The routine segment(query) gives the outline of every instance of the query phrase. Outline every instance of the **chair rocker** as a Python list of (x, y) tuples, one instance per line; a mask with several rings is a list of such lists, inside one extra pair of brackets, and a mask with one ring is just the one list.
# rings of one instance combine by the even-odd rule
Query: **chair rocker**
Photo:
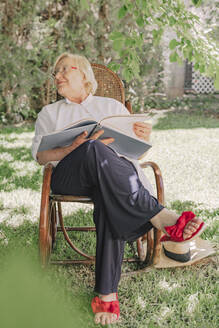
[[(53, 167), (51, 163), (48, 163), (44, 168), (43, 182), (42, 186), (40, 215), (39, 232), (39, 247), (41, 264), (44, 268), (48, 263), (61, 264), (74, 264), (78, 263), (83, 264), (90, 264), (95, 262), (95, 256), (84, 253), (84, 252), (76, 247), (68, 235), (68, 231), (95, 231), (95, 227), (85, 226), (87, 227), (65, 227), (61, 204), (63, 202), (93, 203), (91, 199), (85, 196), (84, 197), (80, 196), (58, 195), (52, 193), (50, 186)], [(119, 77), (109, 69), (103, 65), (97, 64), (91, 64), (98, 84), (98, 88), (95, 95), (105, 97), (111, 97), (121, 102), (126, 106), (130, 113), (132, 113), (131, 103), (129, 101), (125, 101), (125, 94), (123, 85)], [(139, 261), (144, 262), (148, 266), (156, 264), (159, 260), (161, 249), (160, 239), (162, 232), (153, 227), (147, 234), (137, 239), (137, 248), (138, 258), (134, 257), (124, 259), (124, 261), (129, 262)], [(50, 256), (54, 246), (58, 232), (63, 232), (65, 238), (67, 242), (74, 251), (82, 256), (83, 259), (62, 260), (56, 261), (50, 261)], [(158, 201), (162, 204), (164, 203), (164, 192), (162, 176), (159, 167), (153, 162), (145, 162), (141, 164), (141, 168), (151, 167), (153, 170), (156, 182), (157, 196)]]

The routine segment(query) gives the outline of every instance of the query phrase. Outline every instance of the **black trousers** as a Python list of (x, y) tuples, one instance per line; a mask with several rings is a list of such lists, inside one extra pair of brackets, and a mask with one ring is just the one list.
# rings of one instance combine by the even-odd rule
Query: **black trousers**
[(163, 206), (145, 189), (138, 177), (137, 171), (132, 163), (126, 159), (117, 155), (110, 147), (106, 146), (98, 140), (90, 140), (81, 145), (61, 160), (53, 172), (51, 186), (53, 193), (68, 195), (86, 195), (91, 197), (94, 203), (94, 211), (93, 215), (96, 228), (97, 241), (96, 250), (96, 277), (95, 290), (102, 294), (116, 293), (121, 273), (121, 268), (124, 251), (124, 244), (125, 240), (134, 240), (148, 231), (153, 227), (149, 220), (162, 210)]

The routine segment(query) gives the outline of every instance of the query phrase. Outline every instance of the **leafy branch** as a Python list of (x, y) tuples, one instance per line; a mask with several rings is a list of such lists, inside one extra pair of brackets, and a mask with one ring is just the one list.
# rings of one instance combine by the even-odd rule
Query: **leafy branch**
[[(135, 27), (128, 27), (126, 33), (122, 33), (114, 31), (111, 35), (114, 50), (118, 53), (121, 59), (121, 63), (114, 62), (110, 64), (112, 68), (118, 70), (122, 62), (124, 76), (128, 80), (139, 75), (139, 67), (140, 63), (138, 54), (145, 42), (144, 33), (145, 28), (150, 28), (153, 38), (154, 46), (160, 43), (165, 30), (168, 29), (175, 32), (176, 37), (169, 42), (169, 48), (171, 51), (169, 58), (170, 62), (175, 62), (182, 63), (185, 58), (194, 63), (194, 68), (207, 75), (215, 80), (215, 88), (219, 90), (219, 51), (216, 42), (204, 33), (199, 17), (188, 11), (182, 1), (178, 0), (152, 0), (148, 1), (142, 0), (122, 0), (122, 5), (118, 12), (118, 18), (124, 21), (127, 17), (136, 22)], [(200, 0), (195, 2), (199, 4)]]

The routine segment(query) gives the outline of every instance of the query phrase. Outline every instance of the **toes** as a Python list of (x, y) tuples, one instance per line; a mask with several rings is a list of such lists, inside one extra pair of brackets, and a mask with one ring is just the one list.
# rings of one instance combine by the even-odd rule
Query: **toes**
[(102, 314), (98, 313), (96, 314), (95, 315), (94, 321), (97, 325), (98, 324), (100, 323), (100, 319), (101, 315)]
[(183, 238), (186, 239), (190, 237), (192, 233), (192, 231), (190, 229), (186, 228), (185, 228), (183, 232)]
[(105, 322), (105, 324), (111, 324), (111, 320), (110, 317), (106, 317)]
[(198, 223), (191, 221), (186, 225), (186, 226), (184, 230), (184, 232), (188, 234), (192, 232), (192, 233), (196, 231), (198, 229), (199, 225)]
[(96, 313), (94, 318), (94, 322), (97, 324), (99, 324), (99, 323), (104, 326), (105, 325), (110, 325), (111, 323), (115, 323), (117, 320), (117, 314), (113, 313), (103, 312), (98, 312), (100, 313)]
[(105, 315), (102, 315), (101, 320), (101, 324), (104, 325), (106, 324), (107, 317), (106, 319)]
[(111, 320), (110, 315), (109, 313), (104, 313), (101, 318), (101, 323), (102, 325), (111, 324)]
[(117, 321), (117, 316), (116, 314), (100, 312), (101, 313), (96, 313), (94, 320), (95, 323), (98, 324), (100, 323), (101, 325), (105, 325), (109, 324), (114, 323)]
[(198, 229), (199, 225), (193, 224), (192, 224), (188, 226), (188, 230), (189, 229), (193, 231), (196, 231)]
[(183, 233), (183, 239), (186, 239), (190, 237), (190, 234)]
[(200, 225), (202, 221), (201, 220), (197, 218), (198, 219), (194, 219), (187, 223), (186, 227), (184, 229), (183, 234), (183, 238), (186, 239), (190, 237), (194, 232), (196, 232)]
[(198, 228), (199, 226), (202, 222), (202, 220), (198, 219), (194, 220), (194, 219), (188, 223), (192, 224), (194, 227)]
[(112, 322), (116, 322), (117, 320), (117, 315), (116, 314), (112, 314)]
[(186, 234), (191, 234), (191, 232), (189, 228), (188, 227), (184, 229), (183, 233)]
[(197, 229), (195, 227), (191, 226), (189, 226), (187, 230), (191, 233), (192, 231), (192, 233), (196, 231)]
[(200, 224), (202, 221), (200, 218), (196, 217), (192, 219), (191, 222), (196, 222)]

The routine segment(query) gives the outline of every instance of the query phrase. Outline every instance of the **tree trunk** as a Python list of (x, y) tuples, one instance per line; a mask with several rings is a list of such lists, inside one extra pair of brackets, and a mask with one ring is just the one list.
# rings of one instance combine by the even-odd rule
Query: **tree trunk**
[(105, 55), (106, 57), (105, 47), (108, 41), (106, 36), (109, 32), (110, 28), (108, 17), (108, 9), (109, 7), (108, 0), (101, 0), (100, 2), (99, 13), (100, 27), (97, 32), (97, 45), (98, 53), (97, 58), (99, 62), (104, 63), (106, 59)]

